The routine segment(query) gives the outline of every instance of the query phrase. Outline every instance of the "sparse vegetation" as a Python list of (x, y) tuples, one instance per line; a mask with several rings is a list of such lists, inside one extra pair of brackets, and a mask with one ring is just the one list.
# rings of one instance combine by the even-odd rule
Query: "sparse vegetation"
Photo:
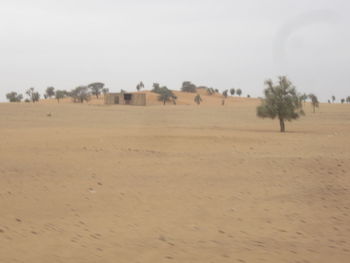
[(198, 106), (199, 104), (200, 106), (201, 101), (202, 103), (202, 99), (200, 95), (201, 94), (197, 94), (194, 99), (194, 100)]
[(223, 93), (222, 93), (224, 98), (226, 99), (228, 96), (228, 90), (224, 90)]
[(59, 104), (60, 100), (61, 99), (62, 99), (66, 96), (67, 92), (63, 90), (56, 90), (55, 93), (55, 98)]
[(153, 83), (152, 87), (153, 87), (151, 91), (152, 92), (156, 93), (160, 93), (160, 84), (158, 83)]
[(334, 103), (336, 99), (336, 98), (333, 94), (332, 99), (332, 103)]
[(314, 94), (309, 94), (308, 98), (309, 97), (310, 98), (312, 107), (313, 107), (313, 113), (315, 113), (315, 109), (319, 107), (319, 102), (317, 96)]
[(285, 133), (285, 121), (291, 121), (298, 118), (304, 114), (301, 101), (296, 89), (289, 80), (284, 76), (280, 76), (277, 84), (275, 85), (272, 80), (267, 80), (264, 84), (268, 86), (264, 91), (265, 98), (262, 101), (261, 105), (257, 107), (257, 116), (263, 118), (269, 118), (273, 119), (278, 118), (280, 126), (280, 131)]
[(212, 95), (215, 94), (215, 90), (212, 88), (207, 88), (207, 93), (208, 95)]
[(51, 86), (50, 87), (46, 87), (48, 88), (46, 89), (44, 97), (46, 98), (50, 98), (54, 96), (55, 96), (55, 88)]
[(21, 94), (16, 93), (18, 92), (11, 92), (7, 94), (6, 93), (6, 97), (9, 101), (10, 102), (21, 102), (23, 98), (23, 95)]
[(29, 88), (27, 91), (26, 89), (26, 94), (29, 98), (30, 101), (34, 103), (38, 101), (39, 101), (40, 97), (40, 94), (39, 93), (35, 91), (34, 87)]
[(90, 100), (90, 96), (89, 87), (87, 86), (78, 86), (77, 88), (73, 89), (70, 93), (70, 95), (75, 103), (77, 102), (82, 103), (85, 101), (86, 102)]
[(241, 89), (237, 89), (236, 92), (238, 96), (241, 96), (242, 94), (242, 90)]
[(172, 101), (174, 105), (175, 104), (176, 104), (177, 97), (175, 96), (171, 90), (170, 90), (165, 86), (159, 88), (157, 93), (159, 93), (158, 100), (163, 102), (163, 105), (167, 104), (165, 103), (171, 101)]
[(91, 89), (91, 94), (95, 96), (97, 97), (95, 98), (99, 98), (100, 95), (104, 87), (104, 83), (99, 82), (95, 82), (90, 84), (89, 83), (88, 88)]
[(344, 104), (345, 100), (343, 97), (341, 100), (341, 104)]
[(233, 88), (230, 89), (230, 93), (233, 97), (235, 94), (235, 89)]
[(195, 85), (189, 81), (184, 81), (186, 82), (183, 82), (182, 86), (181, 91), (185, 92), (196, 93), (197, 91), (196, 85)]
[(143, 87), (144, 89), (144, 84), (141, 80), (140, 84), (139, 82), (136, 87), (137, 91), (140, 91)]

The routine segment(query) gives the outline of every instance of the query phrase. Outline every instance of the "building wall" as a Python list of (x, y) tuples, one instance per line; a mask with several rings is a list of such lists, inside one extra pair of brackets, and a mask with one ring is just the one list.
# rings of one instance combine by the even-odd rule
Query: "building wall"
[[(124, 99), (124, 94), (118, 93), (109, 93), (104, 96), (104, 103), (108, 105), (120, 104), (121, 105), (126, 105), (127, 103)], [(146, 106), (147, 102), (146, 101), (146, 94), (140, 93), (126, 93), (132, 95), (132, 97), (129, 104), (130, 105)], [(120, 103), (115, 103), (118, 102)]]
[(146, 106), (146, 94), (134, 94), (136, 93), (132, 94), (132, 96), (131, 105)]

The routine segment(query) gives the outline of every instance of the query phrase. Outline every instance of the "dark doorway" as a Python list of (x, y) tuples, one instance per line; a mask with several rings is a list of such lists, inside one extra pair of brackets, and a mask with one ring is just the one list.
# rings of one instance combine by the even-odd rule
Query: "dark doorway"
[(131, 104), (132, 96), (132, 94), (124, 94), (124, 98), (125, 104)]

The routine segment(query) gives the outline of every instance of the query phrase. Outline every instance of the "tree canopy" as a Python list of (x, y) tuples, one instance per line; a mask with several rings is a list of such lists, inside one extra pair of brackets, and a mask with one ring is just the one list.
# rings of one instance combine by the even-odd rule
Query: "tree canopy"
[(56, 90), (55, 93), (55, 97), (59, 104), (60, 99), (62, 99), (66, 96), (67, 92), (63, 90)]
[(21, 102), (23, 98), (23, 95), (21, 94), (16, 93), (18, 92), (11, 92), (7, 94), (6, 93), (6, 97), (9, 101), (10, 102)]
[(309, 97), (310, 98), (312, 107), (313, 107), (313, 111), (315, 114), (315, 108), (318, 108), (319, 106), (319, 102), (317, 96), (314, 94), (309, 94), (308, 98)]
[(101, 93), (101, 92), (104, 87), (104, 83), (99, 82), (95, 82), (90, 84), (89, 83), (88, 88), (92, 89), (91, 90), (91, 94), (97, 97), (95, 98), (98, 98)]
[(86, 102), (90, 100), (90, 96), (89, 87), (87, 86), (78, 86), (70, 92), (70, 96), (71, 96), (74, 102), (78, 102), (83, 103), (85, 100)]
[(29, 98), (29, 100), (33, 102), (33, 103), (39, 101), (40, 97), (40, 94), (39, 93), (35, 91), (34, 87), (29, 88), (27, 91), (26, 89), (26, 93)]
[(167, 104), (165, 103), (171, 101), (175, 104), (176, 104), (176, 100), (177, 98), (171, 90), (170, 90), (165, 86), (159, 88), (157, 93), (159, 94), (158, 99), (158, 100), (163, 102), (163, 105)]
[(184, 81), (186, 82), (183, 82), (182, 86), (181, 91), (185, 92), (196, 93), (197, 91), (196, 85), (195, 85), (189, 81)]
[(49, 87), (47, 87), (45, 93), (46, 97), (49, 98), (53, 97), (55, 94), (55, 88), (51, 86)]
[(277, 84), (274, 84), (272, 80), (268, 80), (264, 83), (267, 87), (264, 91), (265, 98), (262, 101), (261, 105), (257, 107), (257, 116), (263, 118), (269, 118), (273, 119), (278, 118), (280, 123), (280, 131), (285, 133), (285, 121), (291, 121), (298, 118), (304, 114), (300, 97), (295, 88), (289, 80), (284, 76), (280, 76)]

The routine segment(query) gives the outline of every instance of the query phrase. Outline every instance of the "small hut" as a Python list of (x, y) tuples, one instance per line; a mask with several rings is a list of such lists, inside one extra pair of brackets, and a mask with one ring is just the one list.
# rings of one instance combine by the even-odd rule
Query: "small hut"
[(144, 93), (109, 93), (104, 95), (104, 103), (107, 105), (119, 104), (120, 105), (131, 105), (142, 106), (146, 106), (146, 94)]

